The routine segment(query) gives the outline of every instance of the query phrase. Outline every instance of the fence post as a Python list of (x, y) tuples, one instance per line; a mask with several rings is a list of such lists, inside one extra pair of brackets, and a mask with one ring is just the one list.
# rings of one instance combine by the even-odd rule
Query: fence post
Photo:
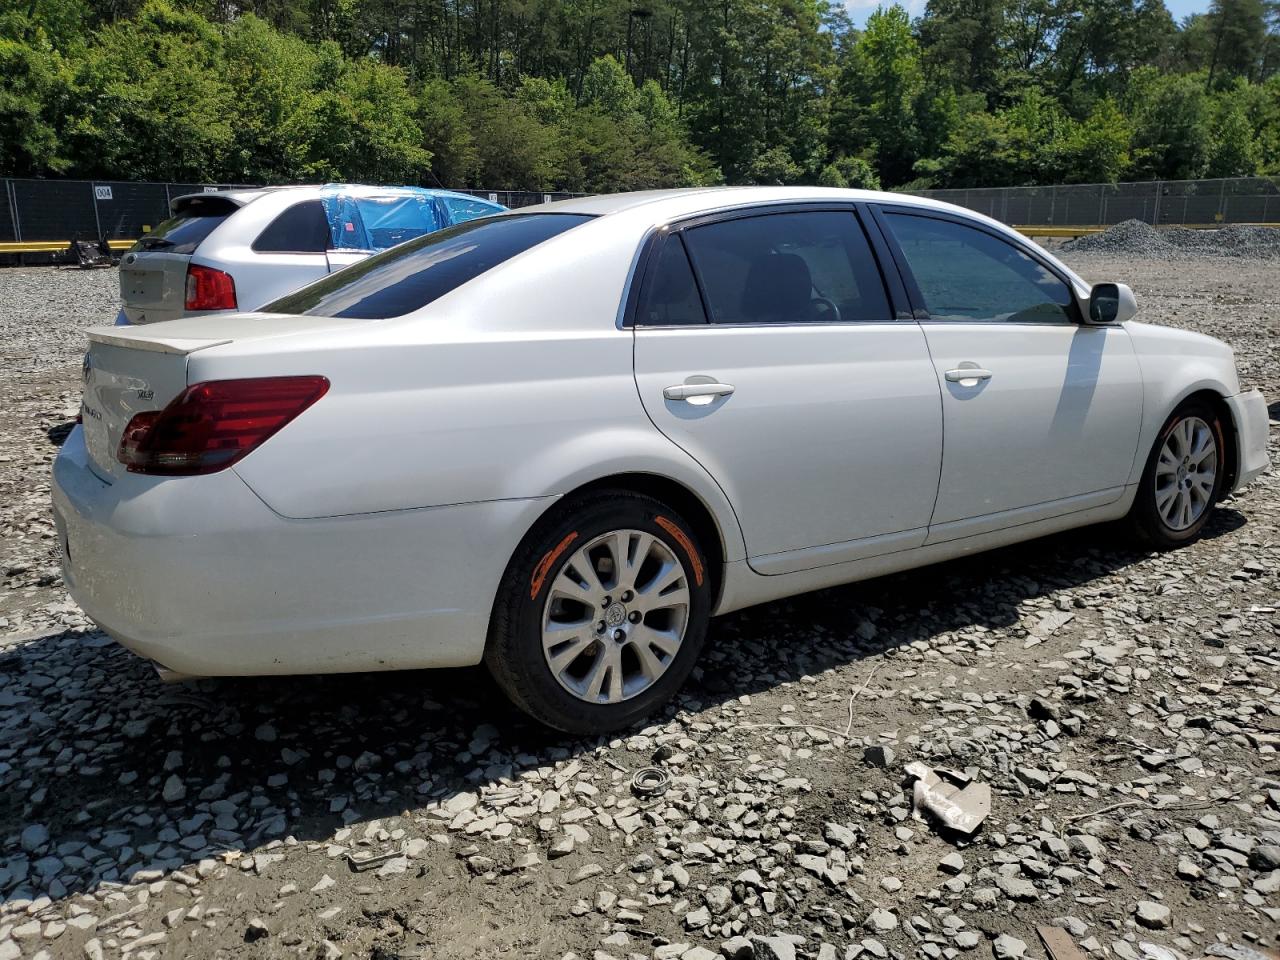
[(10, 211), (14, 229), (14, 237), (15, 241), (21, 241), (21, 233), (16, 201), (16, 196), (11, 179), (5, 178), (6, 194), (6, 201)]
[(1152, 217), (1152, 225), (1159, 225), (1159, 221), (1160, 199), (1162, 191), (1162, 181), (1158, 179), (1155, 183), (1155, 196)]
[(1225, 189), (1226, 179), (1224, 178), (1221, 182), (1220, 202), (1219, 211), (1218, 222), (1222, 223), (1226, 223), (1226, 202), (1227, 204)]
[(95, 239), (100, 239), (102, 235), (97, 196), (96, 183), (91, 181), (89, 185), (91, 193), (95, 218), (96, 235)]

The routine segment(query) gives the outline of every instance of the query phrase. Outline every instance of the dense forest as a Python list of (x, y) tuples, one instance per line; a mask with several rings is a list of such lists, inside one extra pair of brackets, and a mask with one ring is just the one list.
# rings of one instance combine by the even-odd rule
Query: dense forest
[(914, 21), (901, 6), (884, 6), (855, 30), (841, 4), (823, 0), (0, 0), (0, 175), (271, 183), (344, 179), (472, 187), (597, 191), (727, 182), (938, 187), (1280, 174), (1280, 0), (1214, 0), (1209, 12), (1175, 22), (1161, 0), (931, 0)]

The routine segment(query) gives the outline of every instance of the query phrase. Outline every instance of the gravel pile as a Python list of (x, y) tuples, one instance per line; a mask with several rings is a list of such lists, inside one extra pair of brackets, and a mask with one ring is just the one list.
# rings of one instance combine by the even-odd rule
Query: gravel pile
[[(1092, 960), (1253, 960), (1280, 944), (1280, 483), (1272, 473), (1219, 509), (1199, 544), (1165, 555), (1138, 553), (1105, 530), (1086, 530), (939, 567), (763, 606), (714, 622), (705, 664), (673, 707), (647, 727), (616, 739), (559, 737), (525, 722), (479, 672), (207, 681), (164, 688), (142, 663), (93, 629), (61, 589), (48, 513), (48, 465), (79, 384), (78, 301), (109, 314), (109, 274), (30, 276), (0, 272), (0, 324), (18, 355), (0, 383), (0, 493), (6, 554), (0, 620), (0, 960), (288, 957), (408, 960), (525, 956), (586, 960), (927, 960), (1048, 958), (1036, 927), (1057, 927)], [(1089, 258), (1088, 271), (1133, 283), (1149, 319), (1174, 321), (1227, 338), (1237, 349), (1244, 377), (1280, 398), (1274, 277), (1264, 265), (1167, 267)], [(907, 765), (918, 763), (991, 788), (991, 814), (968, 839), (916, 818)], [(633, 791), (634, 772), (657, 765), (671, 776), (664, 792)], [(44, 310), (43, 328), (19, 322)]]
[(1232, 225), (1217, 229), (1190, 229), (1182, 227), (1156, 228), (1142, 221), (1134, 219), (1117, 224), (1102, 233), (1078, 238), (1067, 242), (1060, 249), (1065, 252), (1119, 255), (1155, 259), (1179, 259), (1189, 257), (1222, 257), (1264, 259), (1280, 257), (1280, 228)]

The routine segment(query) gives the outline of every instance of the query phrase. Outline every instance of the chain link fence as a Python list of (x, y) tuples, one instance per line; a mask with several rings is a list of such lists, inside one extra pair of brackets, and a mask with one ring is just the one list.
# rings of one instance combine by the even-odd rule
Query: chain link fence
[[(75, 240), (135, 240), (169, 217), (169, 201), (183, 195), (247, 185), (32, 179), (4, 178), (0, 205), (0, 242), (69, 242)], [(513, 208), (575, 196), (564, 192), (460, 190)]]
[(1155, 225), (1206, 225), (1235, 223), (1280, 224), (1280, 177), (1239, 178), (1046, 186), (928, 190), (916, 194), (966, 207), (1013, 226), (1108, 226), (1133, 218)]
[[(1131, 218), (1157, 225), (1210, 225), (1218, 223), (1280, 223), (1280, 176), (1224, 179), (1046, 186), (929, 190), (918, 193), (972, 209), (1014, 226), (1108, 226)], [(246, 185), (4, 178), (0, 182), (0, 242), (67, 242), (75, 240), (135, 240), (167, 218), (170, 201), (180, 195)], [(578, 195), (562, 192), (469, 189), (461, 191), (515, 208)]]

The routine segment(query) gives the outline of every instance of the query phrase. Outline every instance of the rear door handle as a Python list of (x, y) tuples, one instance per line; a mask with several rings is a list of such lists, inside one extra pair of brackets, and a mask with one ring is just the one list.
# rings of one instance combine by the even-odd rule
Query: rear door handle
[(991, 371), (976, 367), (963, 367), (946, 371), (944, 375), (947, 382), (961, 383), (968, 381), (983, 381), (990, 380), (993, 375)]
[(733, 385), (715, 382), (708, 383), (685, 383), (666, 387), (663, 391), (664, 399), (678, 401), (686, 401), (696, 398), (711, 398), (728, 396), (733, 394), (736, 389)]

